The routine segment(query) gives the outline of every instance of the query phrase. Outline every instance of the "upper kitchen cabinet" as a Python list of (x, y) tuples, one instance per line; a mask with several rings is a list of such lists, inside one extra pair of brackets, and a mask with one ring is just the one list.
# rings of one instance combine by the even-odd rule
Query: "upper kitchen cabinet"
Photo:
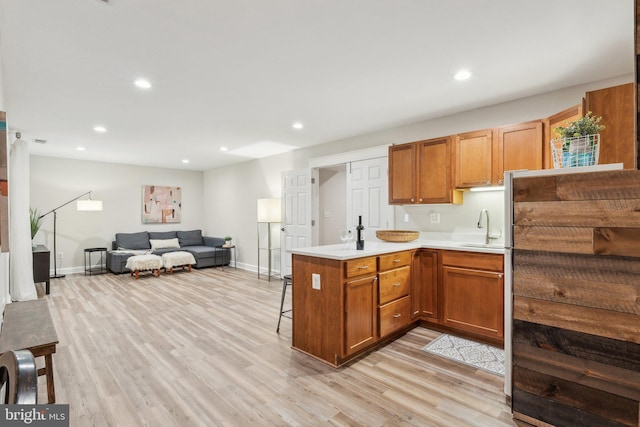
[(389, 204), (421, 204), (444, 203), (461, 203), (461, 194), (453, 189), (451, 182), (452, 137), (444, 137), (422, 141), (392, 146), (389, 149)]
[(493, 148), (492, 183), (495, 185), (503, 185), (503, 179), (504, 171), (523, 170), (539, 170), (543, 168), (543, 125), (542, 121), (532, 121), (510, 126), (499, 127), (493, 134), (498, 138), (494, 141)]
[(606, 128), (600, 132), (600, 145), (599, 164), (623, 163), (625, 169), (636, 169), (634, 106), (634, 83), (611, 87), (586, 93), (586, 111), (591, 111), (595, 117), (602, 116), (601, 122)]
[(455, 187), (461, 188), (465, 188), (477, 186), (491, 185), (492, 175), (493, 129), (484, 130), (465, 133), (456, 135), (455, 149), (456, 153), (455, 162)]
[(538, 170), (543, 168), (543, 124), (540, 120), (461, 134), (456, 136), (456, 159), (455, 164), (456, 174), (455, 187), (460, 188), (494, 185), (502, 185), (504, 171), (528, 169), (526, 170)]

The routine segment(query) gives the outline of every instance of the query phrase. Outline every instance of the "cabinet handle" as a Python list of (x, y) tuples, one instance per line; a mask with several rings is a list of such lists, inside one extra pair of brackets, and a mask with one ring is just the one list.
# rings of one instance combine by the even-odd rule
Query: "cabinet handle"
[(501, 186), (503, 184), (503, 180), (500, 180), (498, 181)]
[(491, 184), (491, 181), (486, 181), (486, 184)]
[(410, 201), (413, 202), (415, 201), (414, 198), (411, 198)]
[(419, 202), (422, 202), (424, 200), (421, 198), (420, 197)]
[(399, 313), (397, 313), (393, 315), (393, 318), (400, 318), (401, 316), (401, 314)]
[(401, 286), (401, 283), (396, 283), (392, 284), (393, 287), (397, 287)]
[(398, 263), (402, 261), (398, 259), (396, 259), (392, 261), (394, 262), (392, 263)]
[(498, 278), (502, 278), (503, 276), (503, 274), (498, 274)]
[(368, 265), (364, 265), (366, 266), (360, 266), (357, 268), (362, 269), (367, 269), (369, 268)]

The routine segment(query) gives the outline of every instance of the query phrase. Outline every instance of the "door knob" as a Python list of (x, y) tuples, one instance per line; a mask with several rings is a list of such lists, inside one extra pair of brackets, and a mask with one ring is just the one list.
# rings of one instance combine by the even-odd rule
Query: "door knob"
[(285, 230), (284, 226), (283, 228), (282, 226), (281, 231), (284, 232)]

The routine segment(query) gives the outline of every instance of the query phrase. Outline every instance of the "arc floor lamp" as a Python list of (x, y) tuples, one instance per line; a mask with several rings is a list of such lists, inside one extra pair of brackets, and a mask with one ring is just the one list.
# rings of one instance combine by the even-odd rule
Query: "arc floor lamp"
[[(54, 250), (54, 275), (49, 278), (61, 278), (66, 276), (63, 274), (58, 274), (57, 267), (56, 227), (57, 219), (57, 210), (77, 200), (77, 211), (102, 211), (102, 201), (91, 199), (91, 191), (82, 194), (43, 214), (38, 218), (40, 219), (52, 213), (54, 214), (53, 240)], [(80, 198), (89, 195), (89, 200), (79, 200)]]

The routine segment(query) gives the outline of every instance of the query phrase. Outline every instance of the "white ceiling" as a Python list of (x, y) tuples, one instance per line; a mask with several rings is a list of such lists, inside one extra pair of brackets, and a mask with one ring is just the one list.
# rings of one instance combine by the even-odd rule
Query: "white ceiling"
[[(44, 139), (47, 144), (30, 144), (32, 154), (195, 170), (206, 170), (285, 150), (305, 147), (594, 81), (634, 73), (634, 0), (125, 0), (0, 0), (0, 31), (7, 116), (11, 130), (21, 131), (25, 140)], [(471, 80), (456, 82), (451, 76), (462, 67), (473, 71)], [(145, 76), (154, 86), (147, 92), (134, 87), (133, 80)], [(103, 135), (92, 131), (97, 124), (108, 128)], [(290, 126), (298, 120), (306, 127), (297, 131)]]

